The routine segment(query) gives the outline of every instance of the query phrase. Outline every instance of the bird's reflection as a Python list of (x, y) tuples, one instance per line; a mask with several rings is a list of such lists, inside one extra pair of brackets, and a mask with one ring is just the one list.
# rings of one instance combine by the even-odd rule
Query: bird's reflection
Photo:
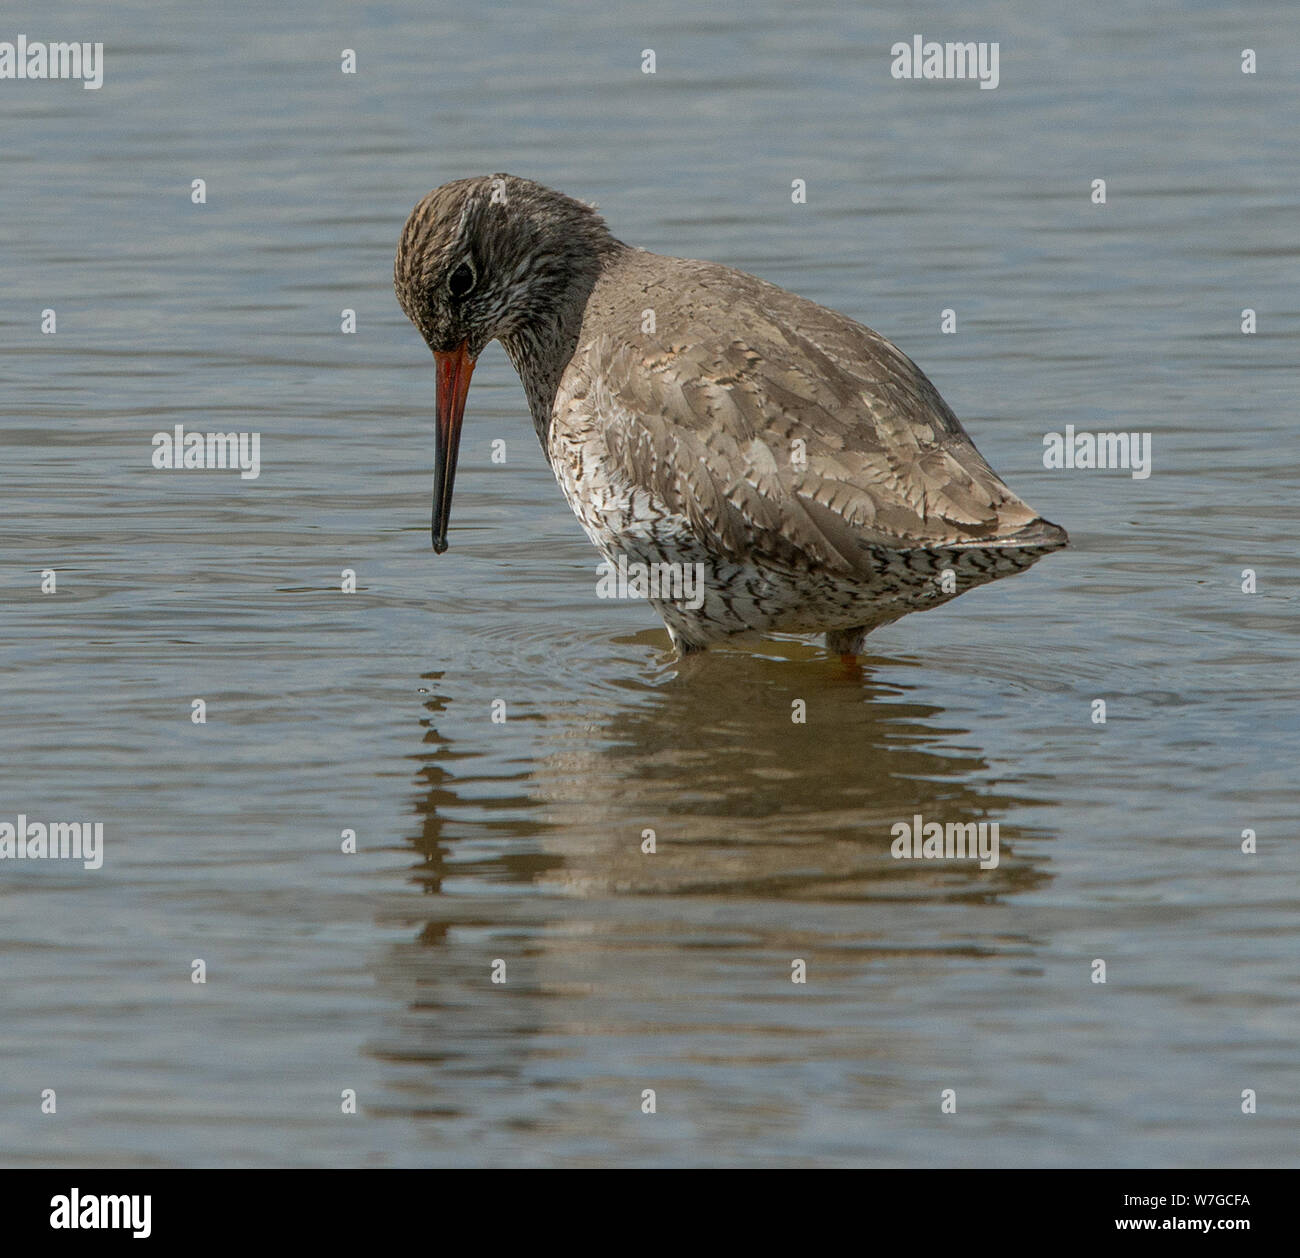
[[(448, 857), (451, 841), (443, 834), (449, 811), (466, 805), (457, 792), (456, 761), (471, 758), (455, 754), (447, 737), (439, 731), (439, 720), (448, 703), (448, 697), (435, 688), (444, 680), (441, 673), (427, 673), (422, 678), (431, 697), (425, 701), (426, 719), (417, 780), (422, 789), (419, 833), (411, 839), (422, 860), (415, 875), (427, 894), (440, 894), (448, 871)], [(493, 853), (492, 862), (499, 862), (496, 878), (509, 884), (528, 883), (547, 874), (561, 863), (560, 857), (542, 853), (530, 845), (509, 844)], [(519, 836), (522, 828), (511, 819), (516, 809), (533, 806), (531, 799), (520, 795), (516, 783), (501, 783), (505, 789), (494, 792), (490, 799), (476, 799), (473, 806), (482, 818), (476, 830), (483, 835)], [(436, 942), (445, 932), (446, 922), (430, 921), (421, 936), (428, 942)], [(521, 833), (532, 836), (536, 829), (524, 825)], [(499, 812), (504, 820), (498, 821), (493, 812)], [(468, 872), (463, 864), (459, 873)]]
[[(787, 644), (781, 659), (752, 652), (716, 652), (676, 664), (649, 701), (608, 722), (603, 740), (558, 730), (550, 754), (538, 761), (532, 780), (553, 830), (545, 845), (565, 858), (545, 879), (584, 894), (642, 892), (807, 899), (862, 899), (901, 895), (990, 897), (1036, 880), (1032, 865), (1009, 857), (998, 869), (980, 873), (967, 863), (895, 861), (888, 852), (892, 824), (922, 814), (928, 821), (1003, 822), (1019, 801), (980, 782), (989, 770), (969, 731), (946, 722), (939, 707), (911, 699), (904, 688), (878, 680), (870, 662), (855, 669), (802, 644)], [(644, 832), (654, 831), (655, 855), (643, 853)]]
[[(567, 706), (547, 721), (529, 774), (503, 783), (496, 799), (475, 791), (476, 832), (527, 840), (493, 848), (490, 857), (492, 881), (585, 896), (634, 893), (842, 900), (904, 897), (991, 898), (1036, 884), (1044, 875), (1015, 852), (1016, 829), (1007, 819), (1022, 801), (985, 783), (989, 769), (971, 732), (945, 719), (942, 708), (911, 698), (907, 688), (880, 679), (870, 660), (851, 666), (799, 643), (783, 643), (766, 651), (718, 651), (667, 664), (636, 692), (605, 691), (603, 718)], [(419, 770), (425, 791), (416, 846), (425, 858), (418, 875), (430, 892), (441, 889), (452, 839), (443, 830), (447, 812), (467, 806), (457, 793), (457, 756), (438, 730), (446, 696), (429, 699), (426, 744), (436, 749)], [(984, 871), (968, 861), (898, 861), (889, 854), (891, 826), (918, 816), (941, 823), (999, 821), (1003, 848), (998, 868)], [(474, 861), (457, 867), (468, 876)]]
[[(796, 1057), (813, 1035), (821, 1052), (875, 1060), (886, 1074), (916, 1050), (910, 1031), (877, 1027), (871, 1043), (835, 1039), (853, 1001), (910, 1002), (910, 986), (993, 955), (1036, 950), (1006, 903), (1048, 878), (1039, 846), (1033, 859), (1018, 848), (1026, 833), (1007, 822), (1024, 801), (988, 783), (989, 767), (972, 732), (888, 677), (898, 672), (865, 659), (856, 671), (814, 647), (767, 643), (762, 650), (719, 651), (683, 662), (659, 661), (636, 681), (593, 688), (589, 699), (556, 705), (528, 727), (528, 756), (451, 740), (459, 681), (427, 674), (413, 879), (428, 894), (396, 915), (414, 931), (380, 958), (375, 977), (393, 998), (392, 1019), (370, 1051), (391, 1064), (390, 1095), (377, 1109), (439, 1116), (439, 1141), (460, 1139), (447, 1124), (479, 1130), (494, 1104), (518, 1131), (551, 1123), (551, 1072), (557, 1059), (633, 1085), (640, 1068), (621, 1060), (619, 1044), (671, 1031), (675, 1058), (722, 1037), (738, 1062), (759, 1042)], [(937, 821), (1002, 822), (1000, 866), (983, 872), (971, 861), (897, 861), (890, 856), (890, 826), (919, 814)], [(799, 1009), (754, 1003), (753, 985), (776, 994), (794, 956), (812, 957), (820, 987)], [(581, 1147), (587, 1125), (605, 1121), (583, 1089), (564, 1089), (562, 1125)], [(490, 968), (500, 958), (508, 981), (494, 988)], [(940, 929), (932, 913), (948, 906)]]

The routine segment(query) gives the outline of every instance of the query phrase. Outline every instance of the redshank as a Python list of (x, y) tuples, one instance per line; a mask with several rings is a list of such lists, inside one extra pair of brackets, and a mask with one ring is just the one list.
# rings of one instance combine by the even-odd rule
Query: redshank
[(680, 654), (738, 635), (824, 633), (830, 649), (857, 655), (868, 631), (1028, 566), (1069, 541), (1063, 529), (1037, 515), (995, 475), (925, 374), (891, 342), (849, 318), (733, 268), (631, 248), (613, 237), (593, 207), (531, 181), (500, 173), (450, 182), (424, 196), (405, 223), (394, 264), (397, 299), (435, 355), (437, 432), (432, 527), (433, 550), (445, 551), (462, 418), (474, 363), (491, 340), (500, 341), (524, 385), (535, 429), (558, 483), (590, 539), (612, 565), (680, 565), (703, 577), (703, 597), (650, 599)]

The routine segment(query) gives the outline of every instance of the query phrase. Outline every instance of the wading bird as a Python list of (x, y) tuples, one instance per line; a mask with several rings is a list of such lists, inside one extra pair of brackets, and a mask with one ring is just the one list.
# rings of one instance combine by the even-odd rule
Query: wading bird
[(447, 182), (421, 199), (405, 223), (394, 264), (397, 299), (435, 355), (437, 432), (432, 525), (433, 550), (445, 551), (462, 418), (474, 363), (491, 340), (500, 341), (523, 383), (537, 435), (562, 491), (591, 540), (611, 564), (702, 566), (703, 599), (651, 598), (680, 654), (738, 634), (825, 633), (829, 649), (856, 655), (869, 630), (1028, 566), (1069, 541), (1064, 530), (1037, 515), (991, 469), (924, 373), (888, 340), (840, 313), (722, 265), (654, 254), (617, 241), (592, 207), (526, 179), (503, 174)]

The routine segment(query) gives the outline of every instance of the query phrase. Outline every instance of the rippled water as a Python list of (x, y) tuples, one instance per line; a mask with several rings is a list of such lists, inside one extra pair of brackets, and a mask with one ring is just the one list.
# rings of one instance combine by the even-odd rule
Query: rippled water
[[(6, 860), (0, 867), (0, 1157), (6, 1164), (1295, 1164), (1297, 1160), (1297, 697), (1297, 41), (1291, 6), (973, 4), (956, 18), (913, 6), (624, 4), (319, 6), (278, 6), (10, 5), (0, 38), (104, 40), (105, 86), (0, 81), (6, 176), (0, 183), (3, 761), (0, 819), (102, 820), (104, 867)], [(760, 642), (675, 666), (649, 609), (595, 598), (596, 560), (537, 449), (519, 384), (496, 346), (475, 373), (448, 554), (428, 549), (433, 366), (390, 292), (391, 252), (410, 205), (446, 178), (507, 169), (595, 201), (624, 240), (743, 267), (861, 319), (898, 342), (934, 379), (994, 466), (1075, 543), (1029, 572), (878, 632), (858, 674), (804, 641)], [(912, 35), (1001, 41), (1001, 86), (892, 81), (888, 47)], [(152, 470), (151, 435), (174, 426), (261, 432), (262, 476)], [(891, 859), (891, 825), (915, 817), (1000, 823), (999, 868)], [(1152, 433), (1154, 474), (1044, 469), (1042, 436), (1065, 427)], [(1241, 74), (1241, 48), (1259, 49), (1260, 73)]]

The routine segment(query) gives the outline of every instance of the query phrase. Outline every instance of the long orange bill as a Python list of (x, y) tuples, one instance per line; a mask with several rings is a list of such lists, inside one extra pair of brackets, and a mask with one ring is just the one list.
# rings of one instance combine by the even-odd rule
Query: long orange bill
[(431, 531), (432, 546), (435, 552), (441, 554), (447, 549), (447, 533), (465, 402), (475, 362), (468, 354), (466, 341), (453, 351), (435, 354), (437, 377), (436, 407), (437, 429)]

